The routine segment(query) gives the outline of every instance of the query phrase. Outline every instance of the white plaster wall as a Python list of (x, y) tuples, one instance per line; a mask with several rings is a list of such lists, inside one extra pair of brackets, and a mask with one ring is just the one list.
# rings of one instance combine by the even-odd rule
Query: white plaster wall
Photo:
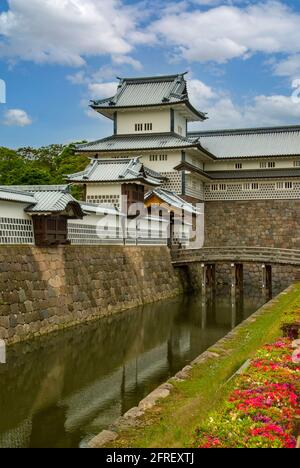
[[(170, 132), (171, 120), (170, 113), (170, 109), (152, 110), (118, 112), (117, 123), (117, 134), (132, 134), (155, 133)], [(153, 126), (152, 131), (148, 132), (143, 131), (139, 132), (135, 132), (135, 124), (145, 124), (147, 123), (152, 123)]]
[[(164, 173), (165, 172), (170, 172), (174, 171), (174, 167), (180, 164), (182, 156), (181, 155), (181, 151), (167, 151), (161, 150), (161, 152), (157, 151), (148, 154), (144, 154), (141, 159), (145, 166), (155, 171)], [(160, 154), (169, 156), (167, 161), (150, 161), (150, 156), (153, 155), (160, 155)]]
[(174, 131), (179, 134), (178, 128), (180, 125), (182, 129), (182, 133), (181, 136), (186, 136), (186, 119), (177, 111), (175, 111), (174, 126)]
[(92, 214), (86, 216), (81, 220), (69, 220), (68, 223), (70, 225), (91, 225), (96, 226), (100, 220), (101, 221), (103, 219), (103, 215), (99, 214), (99, 215)]
[(204, 198), (204, 185), (201, 179), (199, 178), (195, 175), (186, 175), (186, 195), (197, 198), (201, 200), (205, 199)]
[(115, 196), (121, 195), (121, 185), (119, 184), (87, 184), (87, 196), (117, 195)]
[(27, 206), (29, 206), (29, 204), (24, 204), (0, 200), (0, 218), (14, 218), (19, 219), (30, 220), (31, 218), (24, 211)]
[(204, 168), (204, 164), (200, 159), (199, 157), (195, 156), (193, 156), (187, 153), (186, 156), (186, 161), (191, 164), (201, 169), (202, 171)]
[(262, 158), (254, 160), (252, 159), (247, 161), (245, 158), (241, 160), (227, 161), (216, 161), (215, 163), (211, 163), (205, 164), (205, 170), (210, 171), (219, 171), (228, 170), (230, 171), (235, 170), (235, 163), (242, 163), (243, 167), (242, 171), (243, 170), (249, 170), (260, 169), (260, 162), (276, 162), (276, 169), (287, 168), (294, 168), (294, 161), (299, 161), (299, 158), (294, 158), (290, 159), (284, 158), (281, 159), (277, 157), (273, 158)]

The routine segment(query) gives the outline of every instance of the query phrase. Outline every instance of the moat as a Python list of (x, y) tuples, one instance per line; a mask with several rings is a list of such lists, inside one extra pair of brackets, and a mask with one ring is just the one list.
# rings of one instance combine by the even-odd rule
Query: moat
[(265, 296), (244, 291), (244, 295), (232, 298), (229, 290), (204, 300), (198, 295), (180, 297), (129, 311), (85, 325), (8, 348), (7, 365), (0, 365), (0, 447), (63, 447), (67, 448), (85, 446), (87, 441), (140, 401), (155, 388), (224, 336), (266, 302)]

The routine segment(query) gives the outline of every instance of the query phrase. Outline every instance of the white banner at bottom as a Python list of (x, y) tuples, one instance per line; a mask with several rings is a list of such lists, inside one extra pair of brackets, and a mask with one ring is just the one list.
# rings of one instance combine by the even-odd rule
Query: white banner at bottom
[(6, 345), (5, 341), (1, 340), (0, 341), (0, 364), (6, 364)]

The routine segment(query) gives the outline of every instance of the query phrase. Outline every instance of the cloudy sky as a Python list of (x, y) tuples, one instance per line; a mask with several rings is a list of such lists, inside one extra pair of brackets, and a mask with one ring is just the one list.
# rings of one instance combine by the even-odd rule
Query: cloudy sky
[[(300, 67), (300, 1), (185, 0), (0, 0), (0, 80), (5, 80), (7, 91), (6, 104), (0, 104), (0, 145), (13, 147), (96, 139), (112, 133), (111, 123), (89, 111), (89, 99), (106, 97), (114, 94), (117, 76), (139, 76), (188, 72), (190, 98), (201, 111), (208, 112), (210, 120), (201, 125), (202, 129), (300, 124)], [(0, 102), (2, 97), (0, 81)]]

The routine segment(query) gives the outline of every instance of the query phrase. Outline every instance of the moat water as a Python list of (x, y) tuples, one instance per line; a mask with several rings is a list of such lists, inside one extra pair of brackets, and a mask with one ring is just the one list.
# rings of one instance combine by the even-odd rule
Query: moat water
[(0, 365), (0, 447), (67, 448), (84, 446), (89, 439), (111, 424), (116, 419), (134, 406), (155, 388), (170, 377), (224, 336), (233, 328), (259, 308), (266, 301), (264, 297), (245, 292), (234, 300), (229, 291), (206, 299), (194, 295), (181, 297), (136, 309), (105, 319), (9, 348), (6, 365)]

